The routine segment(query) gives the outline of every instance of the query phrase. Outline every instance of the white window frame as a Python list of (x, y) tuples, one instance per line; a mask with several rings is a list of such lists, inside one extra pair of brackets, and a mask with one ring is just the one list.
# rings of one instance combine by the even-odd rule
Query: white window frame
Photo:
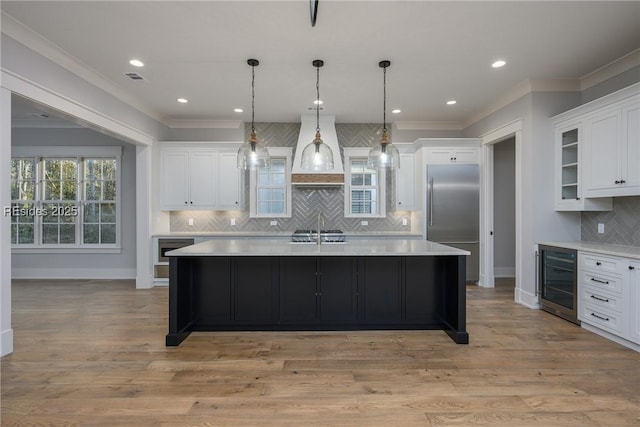
[(290, 218), (292, 214), (292, 204), (291, 200), (292, 196), (291, 173), (292, 159), (292, 148), (288, 147), (268, 147), (269, 155), (272, 159), (285, 159), (285, 212), (281, 214), (264, 214), (258, 213), (257, 192), (257, 181), (258, 171), (254, 170), (250, 171), (250, 218)]
[[(36, 217), (34, 225), (34, 244), (22, 244), (12, 245), (12, 253), (121, 253), (122, 206), (122, 171), (122, 147), (118, 146), (18, 146), (12, 148), (12, 158), (36, 158), (36, 207), (41, 207), (42, 185), (42, 159), (47, 158), (75, 159), (78, 163), (78, 171), (77, 180), (78, 190), (76, 204), (78, 208), (78, 219), (76, 223), (76, 244), (41, 244), (41, 236), (42, 218)], [(86, 244), (82, 242), (83, 235), (82, 224), (84, 199), (83, 170), (85, 158), (93, 159), (106, 158), (116, 159), (116, 244)]]
[(351, 159), (367, 160), (370, 149), (365, 147), (346, 147), (343, 149), (345, 170), (344, 198), (344, 214), (345, 218), (386, 218), (386, 173), (385, 169), (377, 169), (377, 179), (376, 188), (378, 196), (377, 211), (370, 214), (363, 214), (359, 213), (355, 214), (351, 212)]

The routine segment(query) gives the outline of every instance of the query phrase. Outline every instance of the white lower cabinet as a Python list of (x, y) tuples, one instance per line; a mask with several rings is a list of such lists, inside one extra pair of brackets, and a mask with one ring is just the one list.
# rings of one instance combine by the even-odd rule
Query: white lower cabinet
[(578, 317), (584, 327), (636, 350), (640, 350), (640, 321), (638, 310), (640, 303), (639, 276), (640, 262), (627, 258), (608, 256), (580, 251), (578, 258)]

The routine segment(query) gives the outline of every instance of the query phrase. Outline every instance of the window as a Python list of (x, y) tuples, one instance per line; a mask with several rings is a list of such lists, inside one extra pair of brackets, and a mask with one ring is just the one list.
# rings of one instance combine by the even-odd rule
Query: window
[(367, 164), (368, 157), (368, 149), (358, 148), (344, 148), (346, 170), (345, 183), (345, 217), (383, 217), (386, 215), (385, 204), (385, 187), (380, 184), (385, 182), (385, 172), (369, 168)]
[(292, 149), (288, 148), (269, 148), (271, 160), (271, 166), (268, 168), (261, 168), (256, 171), (251, 171), (250, 217), (291, 217), (291, 194), (290, 171)]
[(60, 250), (115, 249), (119, 249), (119, 167), (121, 156), (121, 147), (15, 147), (14, 152), (17, 156), (12, 158), (11, 171), (11, 240), (14, 248), (37, 250), (48, 249)]

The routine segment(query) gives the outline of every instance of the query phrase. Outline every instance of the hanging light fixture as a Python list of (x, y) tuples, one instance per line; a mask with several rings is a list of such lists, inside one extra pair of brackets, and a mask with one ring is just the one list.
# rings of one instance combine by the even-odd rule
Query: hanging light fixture
[(319, 117), (319, 112), (321, 103), (319, 89), (319, 70), (325, 63), (321, 60), (314, 60), (312, 63), (317, 70), (317, 78), (316, 87), (317, 95), (315, 104), (316, 112), (316, 132), (314, 140), (305, 147), (302, 153), (301, 160), (301, 168), (305, 170), (318, 171), (323, 171), (332, 170), (334, 167), (333, 153), (330, 147), (322, 141), (320, 132)]
[(240, 146), (237, 155), (237, 167), (244, 170), (249, 169), (254, 170), (263, 167), (270, 167), (270, 159), (268, 151), (264, 145), (258, 141), (255, 130), (255, 121), (254, 123), (255, 109), (254, 101), (255, 95), (255, 67), (259, 65), (259, 61), (255, 59), (248, 59), (246, 63), (252, 67), (252, 78), (251, 82), (252, 94), (252, 102), (251, 106), (252, 110), (251, 123), (251, 131), (249, 139)]
[(399, 168), (399, 152), (397, 148), (389, 139), (386, 126), (386, 70), (390, 65), (390, 61), (384, 60), (379, 62), (379, 67), (383, 68), (383, 125), (381, 138), (378, 144), (370, 150), (368, 158), (368, 166), (371, 168), (390, 168), (392, 169)]

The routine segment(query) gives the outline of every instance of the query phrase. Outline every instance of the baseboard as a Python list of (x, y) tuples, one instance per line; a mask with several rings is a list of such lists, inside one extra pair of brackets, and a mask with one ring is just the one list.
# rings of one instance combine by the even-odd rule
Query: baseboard
[(47, 269), (43, 268), (12, 268), (11, 273), (12, 279), (136, 279), (136, 268), (63, 268), (51, 268)]
[(516, 275), (515, 267), (495, 267), (494, 270), (494, 277), (499, 278), (514, 278)]
[(525, 291), (520, 288), (516, 288), (515, 291), (514, 299), (516, 303), (520, 304), (532, 309), (538, 309), (540, 308), (537, 295)]
[(0, 358), (13, 352), (13, 329), (9, 329), (0, 333)]
[(581, 322), (581, 327), (586, 330), (610, 340), (635, 351), (640, 353), (640, 345), (610, 333), (597, 327), (596, 327), (584, 322)]

